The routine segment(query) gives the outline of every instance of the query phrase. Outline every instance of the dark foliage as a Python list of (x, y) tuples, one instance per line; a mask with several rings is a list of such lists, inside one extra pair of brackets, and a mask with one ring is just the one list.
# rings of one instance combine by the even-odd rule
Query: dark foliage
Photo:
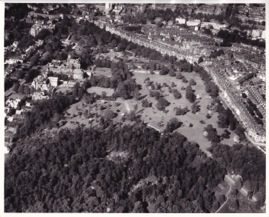
[(5, 10), (5, 16), (6, 18), (10, 18), (12, 16), (16, 17), (14, 18), (18, 20), (25, 18), (30, 10), (27, 6), (27, 4), (11, 4), (8, 6), (10, 6), (8, 10)]
[(226, 30), (220, 30), (217, 35), (219, 37), (223, 39), (223, 44), (220, 45), (223, 46), (227, 46), (227, 44), (231, 44), (236, 42), (237, 43), (243, 43), (258, 47), (265, 48), (265, 42), (263, 41), (257, 40), (253, 40), (247, 37), (247, 33), (245, 30), (244, 32), (242, 31), (235, 30), (231, 32), (230, 32)]
[(210, 148), (214, 158), (218, 160), (219, 163), (221, 163), (222, 167), (227, 169), (229, 172), (233, 172), (242, 176), (244, 183), (248, 181), (250, 182), (250, 189), (254, 194), (258, 192), (259, 196), (260, 204), (263, 204), (265, 197), (265, 155), (261, 151), (254, 147), (239, 144), (231, 146), (225, 145), (215, 145)]
[(194, 91), (191, 86), (192, 85), (188, 85), (186, 88), (186, 96), (185, 94), (187, 100), (188, 99), (192, 104), (196, 99), (196, 94), (195, 96)]
[[(41, 136), (33, 136), (19, 141), (11, 153), (8, 161), (5, 166), (5, 212), (106, 212), (108, 207), (111, 212), (209, 212), (215, 199), (212, 189), (223, 179), (226, 172), (224, 168), (220, 167), (216, 161), (206, 157), (196, 144), (189, 143), (184, 136), (177, 133), (167, 136), (162, 136), (157, 132), (141, 124), (131, 127), (126, 126), (117, 131), (113, 127), (106, 130), (87, 129), (83, 130), (79, 128), (73, 131), (67, 130), (61, 130), (54, 139)], [(128, 157), (110, 160), (106, 158), (112, 150), (126, 152)]]
[(65, 96), (59, 95), (58, 96), (54, 96), (52, 99), (46, 100), (41, 101), (36, 104), (31, 111), (26, 113), (24, 118), (26, 118), (24, 122), (18, 126), (18, 128), (17, 132), (15, 136), (15, 140), (24, 138), (27, 136), (29, 136), (40, 128), (40, 129), (44, 128), (46, 123), (48, 123), (55, 113), (62, 114), (63, 111), (70, 105), (75, 101), (73, 97), (69, 96)]

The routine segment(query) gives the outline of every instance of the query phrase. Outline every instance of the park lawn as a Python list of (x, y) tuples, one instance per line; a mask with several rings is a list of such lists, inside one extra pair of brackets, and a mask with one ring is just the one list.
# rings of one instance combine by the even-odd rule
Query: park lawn
[(146, 74), (150, 74), (150, 71), (148, 70), (140, 69), (136, 69), (132, 72), (135, 74), (137, 73)]
[(80, 101), (71, 105), (69, 109), (64, 113), (64, 118), (67, 123), (59, 128), (69, 128), (73, 129), (79, 126), (80, 125), (85, 125), (85, 127), (90, 127), (89, 118), (84, 117), (84, 113), (86, 109), (90, 110), (92, 106), (93, 105), (84, 105), (86, 104), (83, 99)]
[(102, 95), (103, 92), (105, 92), (107, 96), (112, 96), (114, 92), (114, 89), (110, 88), (96, 87), (91, 87), (87, 89), (87, 92), (90, 93), (95, 93), (99, 95)]
[[(101, 106), (109, 109), (118, 114), (112, 121), (116, 123), (122, 123), (122, 116), (128, 113), (128, 109), (126, 108), (126, 104), (140, 116), (140, 119), (163, 132), (169, 120), (175, 117), (183, 124), (176, 131), (184, 135), (190, 141), (198, 143), (201, 149), (205, 151), (212, 145), (203, 134), (205, 128), (208, 124), (212, 124), (213, 127), (217, 129), (219, 135), (223, 133), (223, 129), (218, 128), (217, 123), (217, 113), (213, 113), (210, 119), (206, 119), (207, 109), (207, 105), (211, 104), (212, 100), (209, 95), (205, 91), (205, 87), (199, 75), (195, 73), (182, 73), (189, 81), (192, 77), (196, 81), (196, 85), (191, 87), (195, 90), (196, 96), (198, 93), (201, 99), (197, 99), (201, 108), (199, 112), (195, 114), (191, 113), (191, 104), (185, 97), (185, 91), (180, 88), (185, 87), (189, 84), (168, 75), (161, 75), (144, 73), (138, 72), (140, 73), (134, 73), (134, 77), (137, 83), (141, 85), (142, 89), (140, 91), (140, 95), (152, 103), (152, 107), (146, 108), (142, 107), (142, 100), (138, 100), (133, 99), (125, 100), (121, 98), (118, 98), (114, 101), (99, 100), (92, 105), (87, 105), (83, 100), (71, 106), (67, 112), (71, 114), (70, 116), (66, 117), (67, 123), (62, 127), (67, 127), (74, 128), (79, 125), (82, 125), (86, 127), (94, 126), (98, 125), (100, 118), (104, 113), (105, 109), (101, 110)], [(170, 105), (165, 108), (166, 112), (157, 110), (156, 106), (157, 102), (155, 98), (149, 96), (150, 90), (145, 86), (144, 81), (148, 76), (153, 83), (159, 83), (163, 86), (160, 91), (165, 98), (170, 102)], [(101, 96), (104, 91), (107, 96), (111, 96), (114, 92), (112, 88), (92, 87), (86, 90), (90, 93), (95, 93)], [(174, 109), (179, 106), (183, 108), (187, 106), (190, 111), (186, 115), (176, 116)], [(170, 86), (173, 89), (177, 89), (183, 97), (175, 100), (174, 95), (168, 91)], [(224, 139), (221, 143), (230, 145), (234, 144), (233, 139), (234, 134), (232, 131), (230, 139)], [(85, 117), (84, 113), (87, 108), (92, 115), (91, 118), (91, 122), (89, 122), (89, 118)], [(123, 124), (131, 124), (133, 123), (127, 120)], [(172, 81), (177, 85), (172, 87)], [(169, 87), (163, 87), (165, 82)], [(206, 123), (204, 124), (200, 123), (202, 119)], [(189, 127), (190, 122), (193, 126)], [(162, 122), (162, 126), (160, 126), (160, 122)]]
[[(99, 100), (92, 104), (87, 104), (84, 99), (76, 103), (71, 105), (69, 109), (64, 113), (64, 118), (62, 119), (68, 122), (64, 125), (59, 128), (68, 128), (73, 129), (79, 126), (82, 126), (86, 128), (94, 127), (98, 125), (100, 120), (101, 116), (104, 116), (104, 112), (108, 109), (112, 111), (118, 115), (113, 120), (114, 123), (122, 123), (122, 116), (127, 114), (127, 108), (126, 110), (125, 100), (119, 98), (114, 101), (103, 100)], [(131, 124), (133, 123), (127, 120), (123, 123), (126, 124)], [(88, 114), (89, 115), (85, 116), (85, 111), (88, 110)]]
[[(207, 111), (207, 105), (211, 104), (212, 100), (210, 96), (206, 93), (204, 84), (199, 75), (195, 73), (189, 73), (181, 72), (186, 78), (187, 80), (194, 79), (197, 85), (191, 87), (195, 90), (196, 96), (197, 94), (202, 98), (197, 100), (200, 107), (200, 111), (194, 115), (191, 111), (191, 104), (185, 97), (185, 90), (181, 90), (182, 87), (186, 88), (189, 83), (183, 83), (182, 81), (168, 75), (160, 75), (144, 73), (139, 73), (134, 73), (134, 77), (137, 83), (141, 85), (142, 89), (140, 90), (141, 96), (147, 96), (146, 99), (152, 103), (152, 108), (142, 108), (141, 101), (137, 102), (138, 109), (137, 110), (140, 114), (143, 121), (152, 125), (163, 131), (167, 123), (171, 118), (175, 117), (183, 123), (181, 127), (177, 129), (177, 131), (187, 137), (188, 140), (199, 144), (201, 149), (204, 151), (212, 145), (203, 134), (205, 128), (208, 124), (212, 124), (213, 127), (217, 129), (219, 135), (223, 133), (223, 129), (220, 129), (217, 124), (217, 113), (213, 113), (211, 118), (209, 119), (206, 118)], [(171, 103), (166, 109), (167, 113), (158, 110), (155, 106), (157, 102), (154, 98), (149, 96), (150, 90), (145, 86), (144, 81), (148, 76), (152, 82), (162, 84), (161, 92), (165, 99)], [(190, 111), (186, 115), (176, 116), (175, 113), (174, 108), (179, 106), (183, 108), (187, 106)], [(173, 89), (177, 89), (183, 97), (179, 99), (175, 99), (172, 93), (169, 93), (169, 88), (163, 86), (164, 82)], [(232, 146), (233, 142), (232, 139), (234, 135), (232, 132), (230, 138), (222, 141)], [(163, 121), (163, 127), (158, 126), (160, 121)], [(176, 83), (176, 87), (171, 86), (172, 82)], [(193, 125), (192, 127), (188, 127), (191, 122)], [(201, 123), (202, 119), (206, 123), (204, 124)]]
[[(212, 101), (209, 95), (206, 93), (204, 84), (199, 75), (195, 73), (182, 73), (186, 78), (187, 80), (194, 79), (196, 82), (197, 84), (192, 88), (194, 89), (196, 94), (199, 94), (202, 98), (199, 104), (201, 105), (201, 111), (198, 113), (201, 113), (205, 116), (208, 110), (207, 110), (206, 106), (212, 102)], [(211, 122), (209, 118), (208, 120), (207, 118), (206, 125), (208, 124), (212, 124), (214, 128), (216, 128), (219, 136), (220, 135), (224, 132), (224, 129), (218, 127), (217, 120), (217, 118), (218, 114), (216, 113), (210, 118), (212, 119)], [(233, 139), (236, 134), (232, 131), (230, 131), (230, 138), (228, 139), (224, 139), (220, 142), (223, 144), (226, 144), (232, 146), (234, 143)], [(206, 121), (206, 118), (204, 118), (205, 119)]]
[[(235, 144), (236, 144), (233, 140), (233, 139), (236, 134), (232, 131), (230, 131), (231, 135), (230, 133), (230, 138), (228, 139), (224, 139), (220, 142), (223, 144), (225, 144), (231, 146)], [(239, 143), (242, 144), (242, 142)]]
[(10, 99), (22, 99), (26, 96), (28, 96), (26, 94), (18, 93), (17, 93), (13, 91), (12, 91), (8, 94), (11, 94), (7, 97)]
[(111, 68), (101, 67), (96, 67), (95, 71), (94, 69), (94, 74), (97, 75), (99, 75), (107, 77), (111, 77), (112, 75), (112, 73)]
[(66, 93), (71, 92), (73, 88), (72, 87), (68, 87), (64, 85), (59, 85), (56, 90), (56, 93)]

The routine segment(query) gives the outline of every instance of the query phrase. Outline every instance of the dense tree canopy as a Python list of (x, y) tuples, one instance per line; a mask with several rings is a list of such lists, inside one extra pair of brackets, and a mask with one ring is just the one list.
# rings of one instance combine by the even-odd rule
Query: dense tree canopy
[(265, 155), (259, 150), (257, 148), (245, 145), (238, 144), (233, 146), (225, 145), (214, 145), (209, 149), (212, 153), (214, 158), (225, 168), (230, 172), (241, 175), (243, 179), (243, 184), (253, 193), (259, 195), (259, 204), (263, 204), (265, 197)]
[[(196, 144), (189, 143), (182, 135), (175, 133), (169, 136), (162, 136), (157, 132), (143, 125), (139, 124), (132, 127), (125, 126), (118, 130), (111, 128), (104, 130), (78, 128), (73, 131), (66, 129), (62, 130), (52, 137), (42, 136), (34, 136), (18, 141), (10, 156), (5, 168), (5, 211), (11, 212), (107, 212), (108, 208), (112, 212), (208, 212), (212, 209), (212, 205), (215, 197), (212, 190), (223, 178), (226, 172), (216, 161), (206, 157)], [(121, 157), (117, 157), (116, 153), (122, 153)], [(200, 183), (200, 179), (205, 180)]]
[(31, 111), (26, 113), (24, 122), (18, 126), (18, 129), (15, 138), (18, 139), (23, 138), (30, 135), (38, 129), (38, 128), (43, 129), (49, 122), (55, 113), (62, 114), (62, 113), (67, 107), (73, 103), (74, 103), (74, 98), (69, 96), (65, 96), (59, 95), (60, 96), (56, 96), (51, 99), (38, 102), (35, 106)]

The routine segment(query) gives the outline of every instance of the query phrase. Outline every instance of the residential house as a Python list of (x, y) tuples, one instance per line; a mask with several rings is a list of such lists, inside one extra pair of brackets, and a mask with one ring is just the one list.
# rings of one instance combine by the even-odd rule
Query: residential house
[(179, 17), (175, 19), (176, 23), (179, 24), (185, 24), (186, 23), (186, 19), (184, 18)]
[(196, 19), (194, 20), (188, 20), (186, 23), (186, 25), (190, 27), (194, 27), (200, 25), (201, 21)]
[(258, 38), (262, 35), (262, 31), (261, 30), (253, 29), (252, 32), (252, 37), (254, 38)]
[(6, 102), (6, 106), (7, 106), (11, 108), (17, 109), (18, 106), (21, 101), (22, 100), (18, 98), (14, 99), (9, 98)]
[(51, 86), (53, 87), (57, 87), (58, 85), (58, 77), (53, 77), (52, 76), (48, 77), (48, 79), (49, 81)]
[(9, 122), (13, 122), (14, 118), (15, 117), (9, 116), (8, 115), (7, 119)]

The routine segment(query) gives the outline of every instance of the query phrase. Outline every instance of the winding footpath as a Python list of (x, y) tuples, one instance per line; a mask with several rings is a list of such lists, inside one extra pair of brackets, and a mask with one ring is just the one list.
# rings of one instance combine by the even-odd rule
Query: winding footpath
[(225, 196), (226, 196), (226, 200), (219, 208), (215, 213), (218, 213), (222, 208), (228, 201), (229, 200), (228, 196), (231, 191), (232, 187), (231, 188), (231, 184), (229, 184), (230, 187), (228, 192), (227, 192)]

